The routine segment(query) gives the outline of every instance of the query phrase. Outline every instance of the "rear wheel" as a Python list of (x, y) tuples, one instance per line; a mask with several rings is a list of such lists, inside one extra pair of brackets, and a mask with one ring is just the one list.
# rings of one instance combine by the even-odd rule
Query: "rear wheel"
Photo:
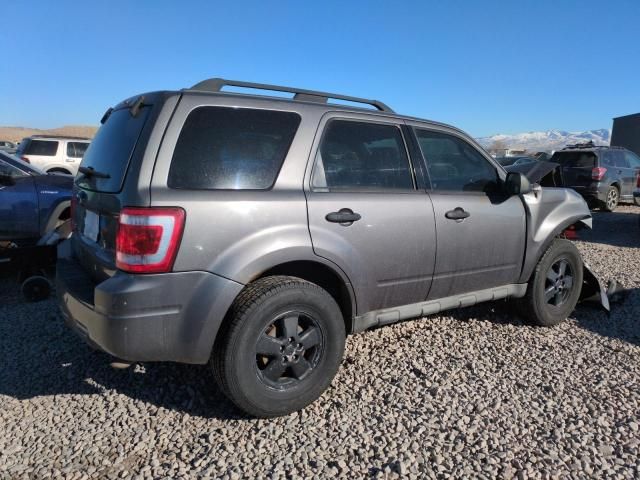
[(542, 326), (550, 326), (557, 325), (568, 317), (575, 308), (579, 298), (583, 281), (583, 266), (580, 253), (572, 242), (562, 239), (556, 239), (547, 250), (539, 262), (529, 282), (526, 296), (519, 301), (520, 312), (533, 323)]
[(619, 200), (619, 189), (613, 185), (609, 187), (606, 195), (605, 200), (602, 205), (602, 208), (606, 211), (610, 212), (614, 211), (618, 204)]
[(333, 298), (324, 290), (316, 285), (298, 278), (282, 276), (274, 276), (260, 279), (246, 287), (235, 301), (228, 318), (229, 324), (225, 331), (221, 332), (214, 348), (211, 364), (217, 383), (234, 404), (249, 414), (259, 417), (270, 417), (287, 414), (299, 410), (317, 399), (329, 385), (337, 371), (343, 355), (345, 339), (345, 325), (340, 309)]

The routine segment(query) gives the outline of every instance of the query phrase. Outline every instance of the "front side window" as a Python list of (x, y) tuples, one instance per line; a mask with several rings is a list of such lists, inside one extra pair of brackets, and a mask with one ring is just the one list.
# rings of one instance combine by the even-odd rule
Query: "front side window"
[(67, 156), (75, 158), (82, 158), (89, 145), (88, 143), (84, 142), (67, 142)]
[(316, 161), (311, 185), (316, 189), (325, 189), (331, 191), (383, 191), (387, 190), (398, 191), (414, 190), (414, 185), (410, 165), (401, 131), (397, 126), (344, 120), (332, 120), (327, 126), (316, 156)]
[(39, 140), (31, 140), (26, 147), (23, 153), (26, 155), (49, 156), (55, 156), (57, 152), (58, 146), (59, 141)]
[(7, 176), (15, 178), (27, 176), (28, 175), (17, 168), (1, 160), (0, 161), (0, 175)]
[(468, 143), (454, 135), (421, 129), (415, 129), (418, 141), (426, 161), (432, 189), (438, 191), (485, 192), (494, 191), (497, 187), (499, 179), (496, 169), (487, 159)]
[(169, 187), (183, 189), (206, 189), (255, 190), (268, 189), (273, 186), (300, 123), (300, 116), (292, 112), (207, 106), (195, 109), (188, 116), (180, 134), (172, 158), (168, 181)]

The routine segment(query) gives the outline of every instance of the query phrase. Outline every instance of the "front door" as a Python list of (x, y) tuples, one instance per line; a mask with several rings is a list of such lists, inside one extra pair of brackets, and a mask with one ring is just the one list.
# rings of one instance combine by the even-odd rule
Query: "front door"
[(429, 193), (433, 204), (437, 236), (437, 257), (429, 300), (514, 283), (521, 273), (526, 237), (526, 223), (524, 205), (518, 196), (507, 196), (500, 193), (500, 177), (496, 166), (477, 149), (463, 138), (452, 132), (415, 128), (417, 140), (426, 162), (431, 187)]
[(400, 126), (385, 119), (372, 121), (370, 116), (353, 114), (348, 118), (325, 117), (321, 124), (322, 138), (315, 147), (314, 165), (306, 191), (310, 232), (315, 253), (335, 263), (347, 274), (354, 288), (359, 315), (374, 310), (424, 301), (430, 286), (435, 262), (435, 231), (432, 205), (424, 189), (419, 190)]
[(19, 240), (36, 238), (39, 233), (38, 210), (37, 196), (33, 177), (0, 159), (0, 240)]

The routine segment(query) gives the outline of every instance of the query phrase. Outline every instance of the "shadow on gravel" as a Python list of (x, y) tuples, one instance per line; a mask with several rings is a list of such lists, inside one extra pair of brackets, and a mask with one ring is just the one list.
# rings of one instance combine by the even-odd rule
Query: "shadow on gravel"
[(591, 243), (599, 243), (619, 247), (640, 247), (640, 208), (638, 211), (616, 212), (592, 212), (593, 218), (593, 230), (584, 229), (579, 232), (579, 240)]
[(610, 314), (606, 314), (603, 310), (592, 304), (586, 303), (579, 304), (572, 316), (575, 318), (580, 327), (604, 337), (621, 340), (636, 346), (640, 346), (640, 317), (638, 313), (640, 310), (640, 289), (636, 288), (627, 290), (627, 295), (623, 302), (612, 304)]
[(0, 281), (0, 366), (0, 395), (5, 395), (19, 400), (52, 395), (89, 395), (113, 391), (156, 406), (205, 418), (236, 419), (248, 418), (239, 412), (217, 387), (207, 366), (164, 363), (136, 365), (124, 370), (113, 369), (109, 364), (112, 358), (104, 353), (93, 351), (78, 337), (65, 326), (53, 300), (37, 303), (24, 303), (18, 295), (10, 294), (8, 283)]
[[(627, 290), (627, 295), (621, 303), (612, 303), (610, 315), (596, 303), (584, 302), (579, 304), (571, 316), (575, 319), (579, 327), (601, 336), (624, 341), (633, 345), (640, 346), (640, 315), (640, 288)], [(480, 305), (443, 312), (442, 314), (463, 322), (481, 320), (500, 325), (528, 326), (527, 321), (522, 318), (508, 302), (502, 301), (497, 301)]]

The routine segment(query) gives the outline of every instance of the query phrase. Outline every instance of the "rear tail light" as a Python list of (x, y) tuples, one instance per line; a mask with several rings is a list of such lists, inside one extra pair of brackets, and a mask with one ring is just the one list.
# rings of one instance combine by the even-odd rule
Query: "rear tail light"
[(639, 190), (640, 188), (640, 172), (637, 173), (636, 182), (636, 186)]
[(602, 167), (594, 167), (592, 170), (592, 179), (594, 180), (601, 181), (604, 176), (607, 170), (606, 168)]
[(21, 158), (22, 162), (23, 161), (29, 164), (30, 164), (30, 160), (27, 157), (23, 156)]
[(171, 271), (179, 246), (184, 228), (185, 214), (184, 209), (171, 207), (172, 208), (125, 208), (120, 212), (116, 244), (116, 267), (121, 270), (134, 273), (161, 273)]

